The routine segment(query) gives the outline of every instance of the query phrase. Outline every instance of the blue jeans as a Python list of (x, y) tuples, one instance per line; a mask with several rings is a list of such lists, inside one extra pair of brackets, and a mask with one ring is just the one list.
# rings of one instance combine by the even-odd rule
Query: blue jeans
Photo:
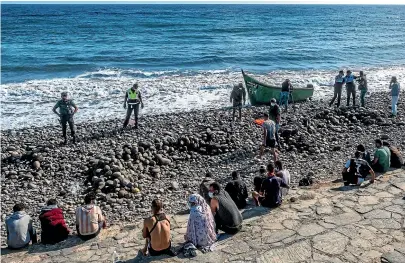
[(281, 92), (280, 95), (280, 107), (285, 104), (285, 107), (287, 110), (288, 106), (289, 94), (291, 93), (287, 92)]
[(397, 115), (397, 105), (399, 97), (399, 95), (397, 96), (392, 96), (392, 113), (393, 115)]

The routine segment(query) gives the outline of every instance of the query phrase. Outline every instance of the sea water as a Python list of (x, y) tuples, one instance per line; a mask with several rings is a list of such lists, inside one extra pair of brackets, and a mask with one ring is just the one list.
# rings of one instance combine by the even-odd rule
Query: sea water
[(155, 114), (213, 108), (229, 106), (229, 97), (232, 85), (243, 80), (240, 70), (243, 69), (264, 82), (278, 85), (288, 77), (296, 87), (305, 86), (310, 83), (315, 87), (315, 99), (331, 95), (334, 77), (339, 69), (363, 70), (367, 76), (370, 91), (386, 91), (388, 97), (388, 85), (392, 75), (396, 75), (401, 83), (405, 83), (405, 6), (294, 5), (83, 5), (1, 4), (1, 11), (1, 111), (1, 129), (58, 124), (57, 118), (52, 112), (53, 106), (60, 97), (60, 92), (67, 90), (79, 108), (75, 122), (106, 120), (125, 116), (123, 105), (124, 93), (133, 83), (138, 82), (146, 106), (140, 114)]

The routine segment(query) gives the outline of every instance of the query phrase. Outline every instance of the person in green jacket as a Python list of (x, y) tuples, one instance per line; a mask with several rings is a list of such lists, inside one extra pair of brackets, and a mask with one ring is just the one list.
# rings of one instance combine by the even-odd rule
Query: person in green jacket
[(127, 126), (129, 122), (132, 112), (133, 111), (134, 111), (135, 119), (135, 127), (137, 130), (138, 126), (139, 105), (140, 104), (143, 110), (144, 106), (142, 99), (141, 93), (138, 89), (138, 84), (136, 83), (125, 93), (124, 104), (124, 109), (128, 109), (127, 110), (126, 118), (123, 125), (124, 130)]
[(386, 150), (386, 149), (383, 148), (382, 142), (380, 139), (376, 139), (378, 140), (375, 140), (376, 150), (374, 154), (374, 158), (372, 162), (372, 167), (374, 171), (383, 173), (387, 172), (390, 166), (390, 163), (388, 154)]
[(367, 81), (366, 76), (363, 71), (360, 71), (360, 76), (356, 79), (358, 83), (358, 89), (359, 89), (361, 93), (360, 95), (361, 107), (365, 107), (365, 97), (368, 90), (367, 87)]
[[(73, 118), (74, 114), (78, 111), (78, 107), (76, 105), (72, 100), (68, 98), (68, 92), (62, 92), (61, 95), (61, 100), (59, 100), (56, 104), (53, 109), (53, 112), (59, 116), (60, 118), (60, 122), (62, 126), (62, 132), (64, 139), (64, 144), (67, 144), (67, 137), (66, 133), (67, 127), (68, 122), (71, 133), (73, 143), (77, 142), (76, 141), (74, 122)], [(59, 112), (55, 111), (59, 108)]]

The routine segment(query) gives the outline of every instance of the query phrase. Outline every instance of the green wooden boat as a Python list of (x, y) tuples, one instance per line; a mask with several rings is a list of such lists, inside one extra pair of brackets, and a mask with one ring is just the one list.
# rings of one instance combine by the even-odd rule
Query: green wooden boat
[[(269, 105), (272, 98), (276, 98), (277, 102), (279, 100), (281, 91), (281, 86), (274, 86), (263, 83), (245, 74), (242, 69), (242, 72), (245, 83), (250, 101), (252, 106), (261, 105)], [(313, 87), (299, 88), (294, 88), (292, 95), (294, 102), (307, 100), (309, 98), (313, 96), (314, 89)]]

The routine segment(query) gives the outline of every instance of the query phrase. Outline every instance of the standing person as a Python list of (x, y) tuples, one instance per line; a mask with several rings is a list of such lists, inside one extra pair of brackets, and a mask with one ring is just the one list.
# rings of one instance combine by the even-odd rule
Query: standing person
[(216, 240), (215, 225), (214, 218), (211, 212), (210, 207), (205, 201), (203, 197), (197, 194), (192, 194), (189, 198), (190, 213), (185, 236), (185, 241), (190, 242), (196, 247), (203, 247), (211, 246)]
[(392, 104), (392, 116), (394, 116), (394, 118), (397, 114), (397, 104), (399, 99), (400, 89), (400, 85), (397, 81), (397, 77), (393, 76), (389, 85), (390, 90), (391, 88)]
[(346, 163), (342, 173), (344, 184), (346, 186), (351, 185), (349, 184), (361, 185), (364, 181), (368, 174), (371, 174), (372, 178), (371, 177), (370, 183), (374, 183), (375, 178), (375, 174), (373, 170), (367, 161), (361, 158), (362, 154), (362, 152), (358, 151), (356, 151), (355, 156), (354, 158), (349, 159)]
[(356, 89), (354, 81), (357, 77), (353, 75), (351, 71), (349, 70), (347, 70), (345, 78), (346, 87), (347, 95), (347, 102), (346, 106), (349, 106), (350, 102), (350, 98), (352, 95), (353, 105), (354, 107), (356, 103)]
[(345, 81), (344, 75), (344, 71), (342, 70), (340, 70), (338, 75), (335, 77), (334, 90), (334, 95), (332, 99), (329, 104), (331, 107), (337, 97), (337, 102), (336, 106), (338, 107), (340, 106), (342, 89), (343, 85)]
[(281, 110), (279, 106), (276, 102), (276, 98), (272, 98), (270, 102), (269, 117), (274, 123), (275, 121), (275, 136), (277, 144), (280, 146), (279, 135), (278, 133), (280, 125), (281, 119)]
[(231, 93), (230, 100), (231, 104), (233, 101), (233, 121), (235, 121), (235, 117), (236, 109), (238, 109), (239, 113), (239, 121), (241, 121), (241, 110), (246, 101), (246, 92), (244, 87), (242, 83), (237, 84), (239, 85), (234, 85), (233, 89)]
[(241, 230), (243, 218), (236, 205), (232, 199), (227, 192), (222, 190), (220, 186), (216, 181), (210, 185), (210, 192), (211, 200), (210, 204), (211, 210), (214, 216), (216, 226), (216, 230), (220, 229), (221, 230), (228, 234), (235, 234)]
[(374, 154), (374, 158), (372, 162), (372, 167), (375, 172), (387, 172), (390, 166), (390, 165), (389, 159), (387, 151), (383, 148), (382, 143), (382, 141), (380, 139), (376, 139), (375, 142), (376, 150)]
[(269, 163), (267, 166), (268, 177), (263, 181), (260, 192), (258, 194), (257, 192), (253, 193), (253, 197), (257, 205), (259, 204), (265, 207), (273, 208), (281, 205), (282, 201), (282, 194), (281, 187), (289, 188), (289, 187), (282, 178), (275, 176), (275, 168), (273, 163)]
[(31, 240), (33, 244), (37, 243), (37, 237), (35, 228), (33, 227), (33, 223), (31, 218), (24, 210), (24, 204), (16, 204), (13, 208), (14, 213), (5, 220), (7, 236), (7, 242), (8, 248), (13, 249), (18, 249), (23, 248), (29, 245)]
[(232, 171), (232, 181), (228, 182), (225, 188), (225, 191), (228, 192), (228, 193), (239, 209), (241, 209), (245, 208), (247, 204), (246, 200), (248, 197), (248, 193), (246, 184), (240, 179), (239, 175), (236, 171)]
[(292, 92), (293, 87), (289, 79), (286, 79), (282, 84), (281, 92), (280, 97), (280, 106), (286, 105), (285, 106), (285, 110), (287, 113), (288, 107), (288, 103), (290, 95), (291, 90)]
[(41, 243), (46, 244), (55, 244), (64, 240), (68, 238), (69, 230), (67, 226), (64, 218), (62, 209), (57, 207), (57, 202), (54, 198), (47, 201), (47, 206), (41, 209), (41, 213), (39, 217), (41, 224)]
[(141, 251), (144, 256), (148, 250), (150, 256), (157, 256), (165, 254), (171, 256), (175, 256), (175, 254), (172, 250), (171, 244), (170, 225), (170, 219), (163, 211), (163, 204), (160, 200), (156, 199), (152, 201), (151, 210), (152, 216), (144, 220), (144, 224), (142, 232), (142, 236), (146, 239), (145, 247)]
[(365, 107), (365, 97), (368, 90), (367, 86), (367, 82), (366, 75), (364, 75), (363, 71), (360, 71), (360, 75), (358, 79), (357, 79), (359, 87), (358, 85), (358, 87), (361, 92), (360, 96), (361, 106), (361, 107)]
[(273, 158), (275, 162), (277, 159), (277, 154), (275, 148), (276, 144), (275, 133), (275, 123), (271, 120), (269, 120), (269, 115), (266, 113), (264, 113), (264, 121), (262, 125), (263, 129), (263, 139), (262, 144), (260, 150), (260, 158), (262, 158), (264, 153), (265, 147), (270, 147)]
[(76, 229), (79, 237), (83, 240), (88, 240), (96, 237), (100, 232), (102, 228), (106, 229), (106, 222), (101, 210), (99, 206), (95, 205), (95, 201), (96, 197), (94, 193), (90, 193), (85, 196), (85, 205), (81, 206), (76, 209)]
[[(78, 108), (76, 105), (73, 101), (73, 100), (68, 99), (68, 92), (62, 92), (61, 95), (61, 100), (59, 100), (53, 108), (53, 112), (56, 114), (60, 117), (60, 122), (62, 126), (62, 131), (64, 139), (64, 144), (67, 144), (67, 134), (66, 136), (67, 123), (69, 124), (70, 132), (71, 130), (72, 142), (75, 143), (76, 141), (73, 116), (78, 110)], [(59, 108), (59, 113), (55, 110)]]
[(123, 125), (124, 130), (127, 126), (129, 122), (132, 112), (133, 111), (134, 111), (135, 119), (135, 127), (137, 130), (138, 126), (139, 105), (140, 103), (143, 110), (144, 106), (142, 99), (141, 93), (138, 89), (138, 85), (136, 82), (131, 88), (126, 91), (124, 101), (124, 109), (127, 109), (126, 118)]

